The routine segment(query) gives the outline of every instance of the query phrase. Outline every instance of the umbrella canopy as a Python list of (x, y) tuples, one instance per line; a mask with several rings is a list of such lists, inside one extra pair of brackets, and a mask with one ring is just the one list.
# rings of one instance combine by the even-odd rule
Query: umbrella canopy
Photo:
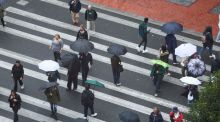
[(105, 87), (104, 84), (101, 83), (95, 80), (86, 80), (85, 83), (89, 83), (88, 84), (100, 87), (104, 87), (103, 88)]
[(94, 49), (94, 47), (93, 43), (92, 43), (87, 40), (83, 39), (78, 39), (80, 40), (77, 40), (70, 45), (70, 47), (71, 49), (80, 53), (86, 53)]
[(74, 122), (88, 122), (88, 120), (86, 119), (78, 118), (73, 121)]
[(183, 26), (180, 24), (176, 22), (169, 22), (165, 24), (164, 24), (161, 29), (162, 31), (168, 34), (173, 34), (181, 32), (183, 30)]
[(39, 69), (43, 70), (44, 71), (55, 71), (59, 69), (60, 67), (58, 63), (52, 60), (45, 60), (41, 62), (38, 64)]
[(120, 121), (121, 120), (124, 122), (140, 122), (139, 116), (137, 114), (130, 111), (125, 111), (119, 114)]
[(181, 82), (192, 85), (200, 85), (201, 83), (197, 78), (189, 77), (182, 77), (180, 80)]
[(165, 68), (169, 67), (170, 65), (160, 60), (152, 60), (150, 61), (154, 64), (157, 64), (163, 66)]
[(197, 47), (194, 45), (190, 43), (184, 43), (186, 44), (182, 44), (175, 49), (175, 55), (179, 56), (180, 57), (185, 57), (190, 56), (196, 53), (197, 51)]
[(108, 47), (110, 48), (107, 49), (108, 53), (115, 55), (123, 55), (127, 53), (127, 51), (126, 47), (121, 45), (115, 44), (112, 45)]
[(61, 54), (61, 59), (60, 63), (61, 61), (61, 66), (67, 68), (68, 68), (72, 61), (77, 59), (78, 58), (76, 54), (71, 53), (67, 53), (62, 55)]
[(189, 74), (194, 77), (202, 76), (204, 74), (206, 69), (205, 64), (204, 62), (199, 59), (191, 59), (187, 65), (187, 69)]

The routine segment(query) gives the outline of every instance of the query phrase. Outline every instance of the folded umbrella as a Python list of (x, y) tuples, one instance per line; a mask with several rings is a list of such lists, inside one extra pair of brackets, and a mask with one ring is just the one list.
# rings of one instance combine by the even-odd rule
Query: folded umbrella
[(175, 55), (176, 55), (180, 57), (187, 57), (192, 55), (196, 53), (197, 51), (197, 47), (194, 45), (190, 43), (184, 43), (186, 44), (182, 44), (175, 49)]
[(202, 83), (196, 78), (190, 77), (186, 76), (188, 77), (182, 77), (180, 80), (181, 82), (192, 85), (199, 85)]
[(70, 66), (72, 61), (77, 60), (77, 58), (78, 58), (76, 54), (71, 53), (67, 53), (65, 54), (61, 54), (61, 59), (60, 63), (61, 61), (61, 66), (67, 68)]
[(115, 44), (112, 45), (108, 47), (110, 48), (107, 49), (108, 53), (115, 55), (123, 55), (127, 53), (127, 51), (126, 47), (121, 45)]
[(170, 65), (160, 60), (152, 60), (150, 61), (154, 64), (157, 64), (163, 66), (165, 68), (169, 67)]
[(88, 84), (100, 87), (104, 87), (103, 88), (105, 87), (104, 84), (101, 83), (95, 80), (86, 80), (85, 83), (89, 83)]
[(165, 24), (164, 24), (161, 29), (162, 31), (168, 34), (173, 34), (181, 32), (183, 30), (183, 26), (180, 24), (176, 22), (169, 22)]
[(191, 59), (187, 65), (188, 74), (194, 77), (202, 76), (205, 72), (206, 69), (205, 64), (204, 62), (199, 59)]
[(86, 53), (93, 50), (94, 48), (94, 44), (87, 40), (83, 39), (79, 39), (79, 40), (74, 41), (70, 46), (71, 49), (80, 53)]
[(45, 60), (41, 62), (38, 64), (39, 69), (43, 70), (44, 71), (55, 71), (59, 69), (60, 67), (58, 63), (52, 60)]
[(130, 111), (125, 111), (119, 114), (120, 121), (121, 120), (124, 122), (140, 122), (139, 116), (137, 114)]

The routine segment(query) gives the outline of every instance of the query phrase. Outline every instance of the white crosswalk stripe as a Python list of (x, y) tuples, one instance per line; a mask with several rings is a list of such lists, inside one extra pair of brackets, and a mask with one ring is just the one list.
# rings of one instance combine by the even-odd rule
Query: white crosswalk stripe
[(0, 116), (0, 122), (12, 122), (14, 121), (10, 119), (2, 116)]

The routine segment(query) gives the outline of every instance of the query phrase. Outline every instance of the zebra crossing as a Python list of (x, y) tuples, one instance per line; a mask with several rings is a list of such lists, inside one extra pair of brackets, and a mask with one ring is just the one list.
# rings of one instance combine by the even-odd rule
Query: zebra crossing
[[(117, 110), (121, 109), (126, 110), (131, 110), (138, 113), (143, 122), (150, 115), (153, 106), (160, 106), (164, 120), (169, 121), (169, 111), (174, 106), (178, 106), (181, 111), (188, 112), (189, 108), (181, 102), (174, 101), (170, 97), (166, 98), (155, 97), (150, 93), (142, 91), (138, 89), (127, 86), (115, 87), (109, 78), (98, 77), (97, 74), (92, 73), (98, 70), (103, 70), (103, 74), (109, 70), (110, 64), (110, 57), (105, 55), (107, 52), (108, 45), (96, 42), (92, 37), (91, 41), (95, 46), (95, 50), (92, 55), (96, 63), (101, 63), (100, 67), (105, 66), (103, 69), (94, 67), (88, 77), (90, 79), (94, 79), (101, 82), (106, 86), (105, 90), (101, 89), (93, 89), (97, 102), (104, 105), (97, 105), (95, 109), (97, 109), (99, 115), (97, 118), (89, 117), (89, 122), (110, 122), (114, 120), (111, 118), (119, 118), (111, 111), (108, 116), (108, 109)], [(22, 39), (22, 43), (35, 44), (43, 46), (39, 48), (39, 53), (52, 43), (50, 37), (59, 32), (65, 43), (64, 48), (64, 52), (78, 53), (73, 51), (69, 48), (68, 44), (75, 41), (76, 37), (68, 32), (69, 31), (76, 33), (80, 27), (74, 27), (66, 22), (61, 21), (32, 12), (24, 10), (16, 6), (10, 6), (6, 8), (7, 14), (4, 20), (8, 23), (6, 28), (0, 28), (0, 32), (8, 36), (18, 37)], [(43, 54), (45, 57), (37, 58), (28, 52), (24, 54), (1, 46), (0, 49), (0, 71), (4, 72), (3, 74), (10, 73), (11, 68), (15, 60), (19, 60), (24, 64), (25, 76), (34, 81), (24, 81), (26, 85), (32, 83), (39, 86), (48, 82), (45, 74), (37, 69), (37, 64), (44, 59), (50, 52)], [(133, 53), (137, 44), (115, 37), (98, 32), (96, 34), (91, 36), (109, 43), (114, 43), (126, 46), (132, 51), (123, 56), (122, 63), (127, 74), (134, 73), (138, 76), (149, 79), (150, 73), (150, 68), (152, 65), (150, 62), (151, 58)], [(34, 121), (44, 122), (53, 122), (56, 121), (44, 113), (49, 113), (50, 110), (49, 105), (50, 104), (43, 99), (43, 93), (32, 94), (29, 90), (35, 93), (37, 88), (33, 88), (33, 91), (25, 85), (27, 91), (19, 91), (23, 102), (31, 106), (35, 106), (44, 112), (25, 108), (22, 108), (18, 113), (22, 116), (30, 119)], [(70, 98), (80, 103), (80, 94), (84, 89), (80, 84), (75, 94), (76, 99), (72, 98), (60, 97), (64, 99), (61, 104), (58, 104), (58, 114), (62, 118), (57, 122), (68, 122), (77, 118), (82, 118), (83, 116), (82, 108), (79, 104), (75, 105), (70, 103)], [(171, 66), (169, 71), (176, 73), (178, 76), (165, 76), (163, 80), (167, 83), (171, 84), (174, 87), (183, 88), (184, 86), (179, 80), (181, 69), (177, 66)], [(133, 22), (99, 12), (98, 14), (100, 18), (113, 22), (136, 28), (138, 24)], [(67, 3), (57, 0), (38, 0), (42, 3), (47, 4), (51, 4), (54, 8), (61, 7), (64, 9), (68, 8)], [(8, 82), (5, 86), (6, 79), (2, 78), (0, 81), (3, 85), (0, 86), (0, 97), (6, 98), (9, 95), (11, 86), (8, 86)], [(62, 92), (66, 87), (66, 77), (67, 71), (64, 67), (58, 71), (63, 75), (62, 80), (57, 81)], [(192, 39), (178, 35), (177, 40), (184, 42), (191, 42), (196, 45), (201, 46), (199, 42)], [(0, 99), (0, 110), (12, 112), (6, 100)], [(156, 57), (159, 53), (157, 49), (151, 48), (149, 47), (148, 55)], [(152, 28), (152, 33), (163, 36), (165, 35), (156, 28)], [(12, 120), (7, 117), (0, 116), (0, 120), (11, 122)], [(207, 81), (208, 76), (203, 76), (198, 78), (203, 81)], [(213, 50), (219, 51), (216, 45)], [(207, 70), (210, 71), (210, 66), (207, 64)], [(79, 74), (79, 80), (82, 80), (81, 74)], [(82, 13), (86, 10), (83, 8)], [(135, 83), (137, 84), (141, 82), (140, 81)], [(39, 35), (40, 32), (43, 36)], [(65, 92), (61, 94), (66, 94)]]

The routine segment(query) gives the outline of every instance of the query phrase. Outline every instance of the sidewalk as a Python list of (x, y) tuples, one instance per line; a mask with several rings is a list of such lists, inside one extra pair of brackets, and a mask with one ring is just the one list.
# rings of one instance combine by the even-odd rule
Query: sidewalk
[(170, 2), (167, 0), (89, 0), (92, 2), (99, 4), (101, 4), (108, 7), (135, 14), (141, 16), (145, 16), (150, 18), (150, 19), (162, 22), (175, 21), (180, 23), (183, 24), (184, 28), (195, 31), (196, 32), (203, 32), (204, 28), (208, 25), (211, 25), (213, 28), (214, 37), (217, 34), (218, 30), (218, 15), (211, 12), (212, 9), (220, 4), (220, 0), (198, 0), (190, 6), (185, 6), (177, 4)]

